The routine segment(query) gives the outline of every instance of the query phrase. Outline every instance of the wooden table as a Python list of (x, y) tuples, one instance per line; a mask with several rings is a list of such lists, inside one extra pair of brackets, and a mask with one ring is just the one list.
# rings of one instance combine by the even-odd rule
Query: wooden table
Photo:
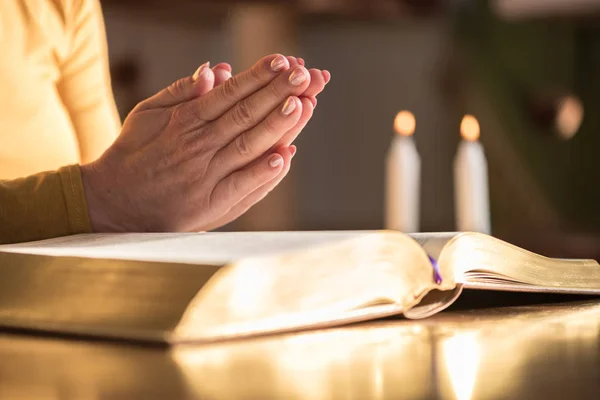
[(600, 398), (600, 300), (564, 304), (512, 307), (446, 312), (422, 321), (386, 320), (342, 328), (207, 345), (169, 348), (145, 347), (122, 343), (78, 340), (0, 332), (0, 398), (60, 399), (196, 399), (338, 399), (505, 398), (509, 399), (526, 398)]

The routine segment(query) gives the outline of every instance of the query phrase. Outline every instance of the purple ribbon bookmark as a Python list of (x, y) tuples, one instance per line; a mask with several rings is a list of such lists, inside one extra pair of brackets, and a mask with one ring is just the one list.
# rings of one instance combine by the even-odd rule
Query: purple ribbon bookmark
[(430, 256), (428, 256), (433, 267), (433, 277), (436, 284), (441, 284), (442, 282), (442, 277), (439, 270), (439, 267), (436, 260)]

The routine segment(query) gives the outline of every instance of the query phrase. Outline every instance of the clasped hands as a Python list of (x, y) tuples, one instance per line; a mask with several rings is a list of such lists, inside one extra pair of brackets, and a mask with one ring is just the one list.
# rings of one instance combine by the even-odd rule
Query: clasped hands
[(296, 148), (292, 143), (309, 121), (317, 104), (316, 97), (330, 80), (330, 72), (305, 68), (303, 59), (272, 54), (262, 59), (251, 68), (232, 77), (229, 64), (220, 64), (211, 69), (206, 63), (191, 76), (179, 80), (157, 94), (137, 105), (124, 122), (122, 132), (113, 145), (95, 162), (80, 167), (92, 230), (96, 232), (128, 232), (207, 231), (231, 222), (267, 195), (288, 173)]

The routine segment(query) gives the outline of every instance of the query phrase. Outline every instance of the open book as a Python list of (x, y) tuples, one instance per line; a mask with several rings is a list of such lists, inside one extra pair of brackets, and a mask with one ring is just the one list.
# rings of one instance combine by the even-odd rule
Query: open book
[(228, 339), (261, 334), (331, 326), (395, 315), (403, 315), (408, 318), (425, 318), (451, 305), (464, 287), (482, 289), (600, 294), (600, 265), (594, 260), (570, 260), (545, 258), (486, 235), (474, 233), (422, 234), (407, 235), (391, 231), (296, 232), (81, 235), (23, 244), (0, 246), (0, 326), (25, 329), (171, 343)]

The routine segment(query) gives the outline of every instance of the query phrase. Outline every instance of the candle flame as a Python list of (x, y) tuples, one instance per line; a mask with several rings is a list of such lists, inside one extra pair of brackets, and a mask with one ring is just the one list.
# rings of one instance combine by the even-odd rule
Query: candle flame
[(584, 112), (584, 108), (582, 103), (576, 96), (566, 96), (560, 103), (556, 119), (557, 130), (560, 137), (566, 140), (570, 139), (576, 134), (580, 127), (583, 120)]
[(398, 113), (395, 119), (394, 124), (394, 128), (397, 134), (404, 136), (411, 136), (414, 134), (416, 126), (416, 120), (414, 114), (409, 111), (403, 110)]
[(478, 120), (474, 116), (470, 115), (465, 115), (462, 120), (460, 130), (462, 138), (468, 141), (478, 141), (480, 134), (480, 128)]

